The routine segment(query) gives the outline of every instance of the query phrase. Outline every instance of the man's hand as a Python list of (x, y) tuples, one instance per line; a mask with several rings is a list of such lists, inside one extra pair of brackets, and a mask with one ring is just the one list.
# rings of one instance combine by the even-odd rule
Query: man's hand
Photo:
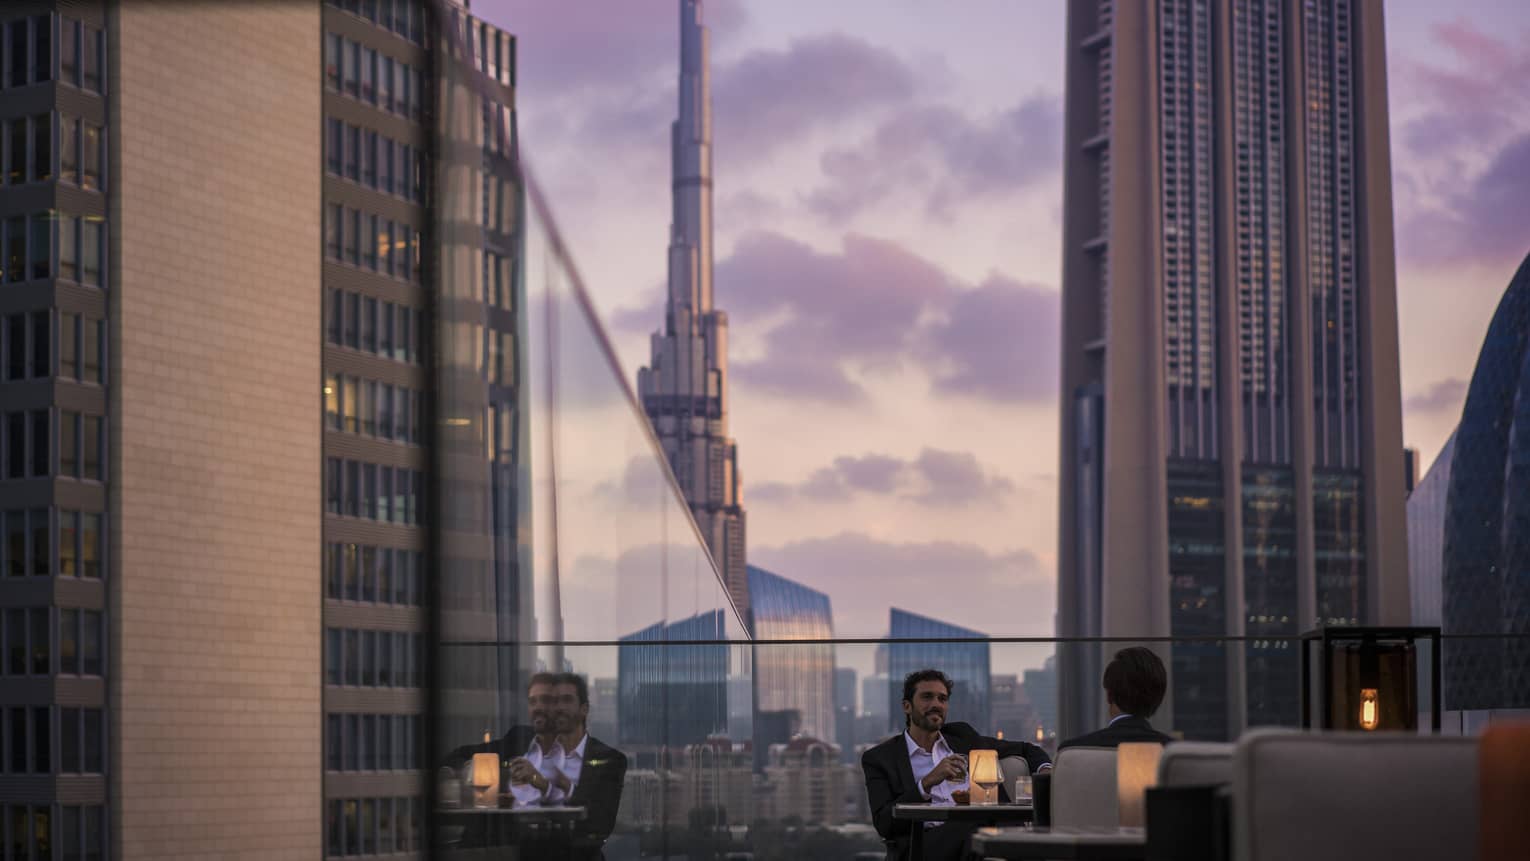
[(929, 772), (921, 782), (921, 787), (924, 794), (928, 795), (934, 786), (947, 781), (959, 781), (966, 778), (966, 760), (958, 755), (953, 754), (944, 758)]
[(548, 790), (549, 784), (547, 780), (528, 759), (521, 757), (511, 761), (509, 765), (510, 783), (517, 785), (529, 784), (539, 791), (544, 793)]

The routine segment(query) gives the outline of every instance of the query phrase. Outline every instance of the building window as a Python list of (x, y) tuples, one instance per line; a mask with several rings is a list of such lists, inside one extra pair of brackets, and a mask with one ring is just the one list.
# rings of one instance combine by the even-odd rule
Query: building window
[(104, 417), (87, 415), (82, 418), (83, 440), (81, 445), (82, 477), (87, 480), (105, 481), (104, 469), (105, 421)]
[(82, 381), (99, 384), (104, 383), (103, 368), (101, 357), (104, 353), (105, 326), (104, 321), (87, 319), (83, 322), (82, 343), (83, 341)]
[(52, 250), (52, 227), (54, 215), (50, 213), (41, 213), (31, 216), (30, 252), (31, 268), (31, 278), (38, 280), (50, 278)]
[(33, 182), (46, 182), (52, 178), (52, 115), (43, 114), (32, 117), (33, 151), (31, 160), (32, 170), (30, 176)]
[(73, 609), (60, 609), (59, 649), (61, 674), (78, 675), (80, 671), (80, 611)]
[(61, 410), (59, 416), (58, 443), (60, 477), (79, 478), (79, 449), (80, 413), (73, 411)]
[(82, 121), (81, 145), (82, 149), (81, 158), (82, 168), (79, 182), (82, 188), (90, 190), (99, 190), (105, 187), (102, 178), (102, 166), (105, 162), (104, 145), (104, 133), (101, 127), (86, 121)]
[(58, 219), (59, 259), (59, 278), (71, 281), (77, 281), (79, 276), (77, 232), (79, 228), (79, 219), (65, 216)]
[(8, 71), (8, 86), (13, 87), (25, 86), (28, 82), (28, 19), (11, 20), (7, 26), (6, 50), (9, 56)]
[(67, 17), (60, 17), (60, 80), (73, 86), (79, 87), (80, 23)]
[(83, 70), (82, 81), (84, 89), (99, 93), (103, 92), (104, 40), (99, 29), (87, 25), (83, 27), (83, 47), (82, 52)]
[(87, 216), (82, 219), (80, 225), (81, 283), (87, 286), (99, 287), (103, 286), (102, 273), (102, 223), (98, 218)]
[(102, 575), (104, 516), (98, 513), (82, 513), (80, 533), (80, 573), (83, 578), (100, 579)]

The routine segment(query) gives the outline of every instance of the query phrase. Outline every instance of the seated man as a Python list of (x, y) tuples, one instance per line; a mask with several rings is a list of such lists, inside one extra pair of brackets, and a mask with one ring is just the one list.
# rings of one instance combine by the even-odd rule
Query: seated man
[(1104, 671), (1103, 680), (1110, 716), (1109, 724), (1101, 729), (1063, 742), (1058, 750), (1074, 746), (1117, 747), (1124, 742), (1157, 742), (1166, 744), (1173, 741), (1172, 737), (1154, 729), (1147, 720), (1160, 705), (1166, 693), (1167, 679), (1164, 664), (1152, 650), (1139, 646), (1119, 650)]
[(523, 835), (515, 841), (526, 852), (554, 853), (558, 858), (602, 859), (602, 846), (615, 827), (627, 764), (625, 755), (587, 734), (589, 708), (588, 687), (584, 677), (571, 673), (537, 673), (528, 686), (529, 725), (515, 725), (499, 740), (457, 748), (447, 758), (448, 764), (459, 765), (470, 760), (475, 752), (496, 752), (501, 759), (501, 790), (509, 795), (511, 807), (572, 806), (586, 808), (586, 817), (569, 833)]
[[(901, 803), (955, 804), (951, 794), (966, 783), (966, 754), (973, 749), (995, 749), (1001, 758), (1015, 755), (1025, 758), (1033, 774), (1050, 769), (1051, 763), (1045, 751), (1033, 744), (982, 737), (970, 726), (963, 723), (946, 724), (945, 718), (953, 682), (938, 670), (928, 669), (909, 674), (904, 682), (902, 703), (906, 721), (906, 731), (866, 751), (862, 763), (874, 826), (881, 837), (890, 843), (887, 861), (908, 858), (913, 822), (893, 819), (894, 805)], [(962, 859), (970, 834), (976, 826), (963, 823), (926, 823), (923, 843), (925, 859)], [(1001, 787), (1001, 801), (1008, 801), (1007, 792)]]

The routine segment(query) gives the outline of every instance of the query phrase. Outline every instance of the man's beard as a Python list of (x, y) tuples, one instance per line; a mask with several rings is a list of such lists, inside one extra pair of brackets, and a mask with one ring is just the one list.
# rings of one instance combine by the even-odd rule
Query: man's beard
[(937, 730), (944, 723), (944, 713), (932, 712), (924, 713), (916, 717), (914, 722), (917, 727), (923, 730), (930, 731)]

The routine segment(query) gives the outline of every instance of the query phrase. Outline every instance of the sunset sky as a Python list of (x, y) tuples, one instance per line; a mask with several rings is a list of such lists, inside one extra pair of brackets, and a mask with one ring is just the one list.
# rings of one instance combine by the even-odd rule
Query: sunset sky
[[(1063, 39), (1063, 2), (864, 0), (714, 0), (706, 6), (713, 47), (717, 305), (731, 316), (731, 431), (739, 443), (749, 524), (749, 561), (830, 594), (840, 637), (885, 635), (890, 604), (1002, 635), (1050, 635), (1055, 604)], [(1486, 324), (1530, 240), (1530, 27), (1522, 0), (1387, 0), (1387, 18), (1406, 442), (1429, 464), (1455, 423)], [(474, 0), (472, 11), (519, 36), (518, 107), (522, 145), (631, 374), (648, 359), (647, 333), (661, 325), (669, 212), (668, 128), (676, 112), (677, 0)]]

